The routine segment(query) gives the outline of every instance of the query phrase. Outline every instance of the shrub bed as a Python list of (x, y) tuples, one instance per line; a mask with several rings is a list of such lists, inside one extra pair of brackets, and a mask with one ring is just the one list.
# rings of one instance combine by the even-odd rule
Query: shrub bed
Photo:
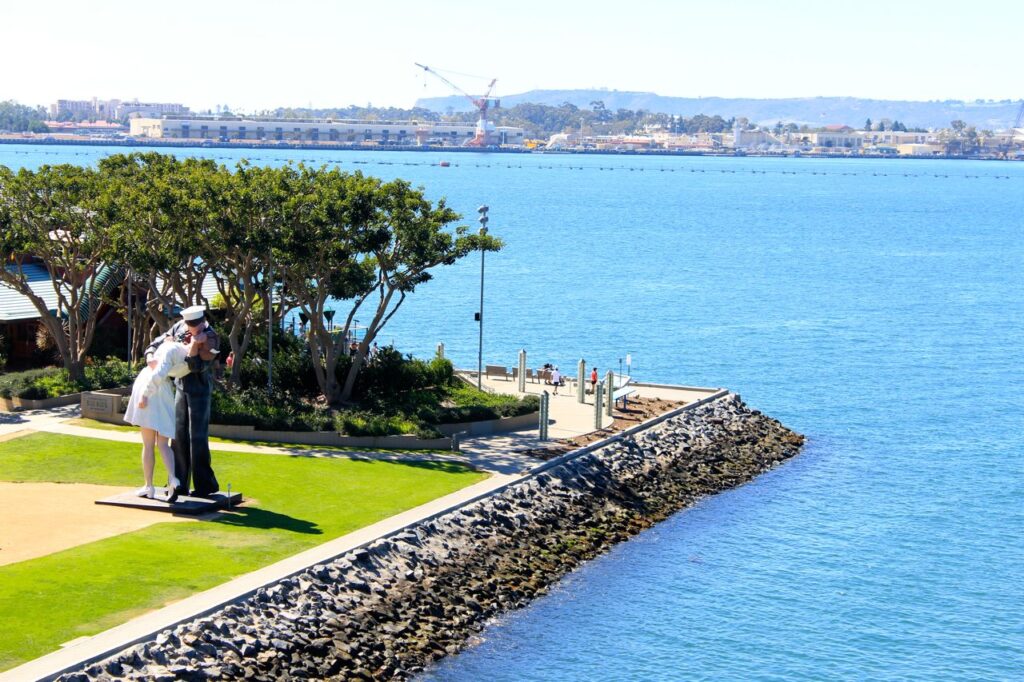
[[(351, 436), (379, 436), (413, 434), (423, 438), (439, 437), (436, 425), (512, 417), (539, 410), (539, 399), (532, 395), (520, 400), (516, 396), (487, 394), (455, 380), (451, 361), (439, 359), (424, 362), (390, 348), (381, 349), (360, 374), (355, 387), (353, 404), (345, 409), (330, 410), (317, 394), (308, 357), (301, 345), (293, 340), (283, 339), (274, 361), (275, 370), (272, 389), (255, 388), (218, 391), (213, 398), (211, 421), (219, 424), (252, 426), (261, 430), (334, 431)], [(256, 356), (248, 356), (242, 372), (250, 387), (266, 381), (265, 364)], [(339, 362), (339, 381), (343, 381), (348, 370), (348, 362)]]
[(465, 385), (460, 385), (449, 388), (448, 399), (451, 404), (438, 410), (436, 423), (443, 424), (486, 420), (518, 416), (538, 411), (540, 404), (539, 397), (530, 395), (521, 398), (511, 395), (487, 393)]
[(0, 375), (0, 397), (9, 398), (15, 397), (28, 400), (40, 400), (68, 395), (83, 391), (107, 389), (132, 384), (136, 373), (130, 363), (114, 358), (108, 358), (87, 364), (84, 378), (78, 381), (71, 380), (64, 368), (52, 367), (8, 373)]

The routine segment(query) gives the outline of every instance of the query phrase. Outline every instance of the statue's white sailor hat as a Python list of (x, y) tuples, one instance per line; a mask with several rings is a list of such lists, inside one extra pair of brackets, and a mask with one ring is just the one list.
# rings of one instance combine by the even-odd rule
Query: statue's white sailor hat
[(181, 315), (184, 321), (193, 321), (201, 319), (204, 315), (206, 311), (205, 305), (196, 305), (184, 309), (181, 311)]

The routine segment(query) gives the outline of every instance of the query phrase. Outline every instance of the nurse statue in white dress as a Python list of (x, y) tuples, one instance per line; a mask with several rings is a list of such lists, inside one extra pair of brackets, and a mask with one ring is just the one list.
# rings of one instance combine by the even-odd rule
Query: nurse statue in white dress
[(150, 358), (135, 380), (127, 410), (124, 416), (126, 422), (140, 427), (143, 444), (142, 461), (145, 485), (136, 492), (141, 497), (154, 498), (155, 492), (153, 481), (155, 458), (154, 450), (158, 449), (168, 474), (168, 502), (174, 502), (177, 497), (178, 480), (175, 475), (174, 454), (168, 442), (175, 435), (175, 399), (172, 379), (191, 371), (185, 360), (189, 353), (190, 345), (167, 338)]

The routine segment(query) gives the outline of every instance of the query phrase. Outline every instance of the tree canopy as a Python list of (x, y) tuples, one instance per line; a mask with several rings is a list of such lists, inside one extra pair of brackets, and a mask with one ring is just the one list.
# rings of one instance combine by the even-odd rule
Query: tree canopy
[[(135, 332), (140, 342), (169, 327), (178, 309), (195, 304), (211, 305), (206, 294), (214, 283), (231, 350), (236, 355), (232, 382), (257, 328), (299, 310), (311, 324), (308, 339), (314, 371), (322, 392), (333, 405), (348, 400), (370, 345), (406, 299), (441, 266), (449, 265), (475, 251), (501, 249), (500, 239), (449, 227), (461, 217), (442, 200), (434, 203), (404, 180), (387, 182), (361, 174), (299, 164), (276, 168), (251, 166), (243, 161), (233, 170), (209, 160), (177, 158), (154, 153), (109, 156), (94, 169), (66, 165), (14, 172), (0, 166), (0, 253), (10, 265), (0, 271), (0, 279), (32, 300), (73, 376), (79, 375), (95, 329), (95, 309), (101, 299), (125, 312), (131, 299)], [(23, 264), (39, 261), (49, 269), (60, 304), (53, 312), (31, 289)], [(343, 382), (336, 374), (355, 317), (370, 321)], [(341, 305), (343, 312), (338, 330), (328, 327), (324, 313)]]
[(10, 101), (0, 101), (0, 132), (28, 132), (41, 133), (46, 132), (50, 129), (45, 125), (46, 113), (42, 107), (30, 107)]

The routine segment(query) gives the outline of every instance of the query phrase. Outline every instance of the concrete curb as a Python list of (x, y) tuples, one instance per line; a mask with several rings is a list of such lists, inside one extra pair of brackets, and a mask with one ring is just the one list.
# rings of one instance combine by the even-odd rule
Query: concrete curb
[(351, 551), (404, 531), (411, 527), (468, 506), (555, 467), (657, 425), (682, 413), (729, 395), (728, 389), (720, 389), (710, 395), (648, 420), (601, 440), (546, 461), (519, 475), (493, 475), (486, 480), (396, 515), (232, 580), (87, 638), (76, 640), (60, 649), (0, 674), (0, 682), (21, 682), (25, 680), (52, 680), (64, 673), (86, 666), (153, 637), (160, 632), (188, 621), (208, 615), (220, 609), (243, 600), (262, 588), (293, 576), (315, 565), (331, 561)]

